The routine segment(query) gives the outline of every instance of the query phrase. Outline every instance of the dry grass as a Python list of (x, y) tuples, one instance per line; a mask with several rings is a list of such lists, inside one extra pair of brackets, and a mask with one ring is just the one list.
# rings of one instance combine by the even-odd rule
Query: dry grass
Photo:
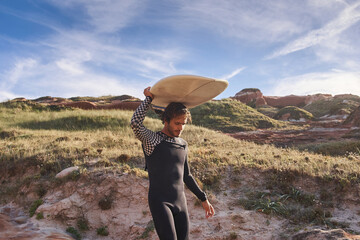
[[(21, 195), (20, 190), (23, 186), (33, 185), (38, 186), (35, 190), (41, 198), (53, 184), (62, 184), (55, 180), (54, 176), (64, 168), (75, 165), (81, 167), (78, 175), (71, 176), (66, 180), (75, 181), (80, 177), (91, 172), (106, 171), (126, 172), (141, 177), (147, 177), (147, 173), (143, 171), (144, 161), (142, 149), (139, 141), (135, 137), (130, 127), (130, 119), (133, 113), (129, 111), (108, 110), (96, 111), (75, 110), (47, 111), (36, 112), (28, 110), (0, 108), (0, 202), (6, 202), (16, 198)], [(193, 125), (188, 125), (182, 136), (189, 144), (189, 159), (192, 173), (207, 190), (217, 192), (222, 186), (222, 179), (226, 178), (229, 168), (234, 182), (238, 181), (237, 177), (246, 169), (253, 169), (262, 173), (267, 180), (260, 190), (288, 194), (298, 176), (312, 179), (314, 183), (319, 180), (327, 184), (326, 189), (330, 189), (330, 182), (335, 185), (334, 189), (340, 192), (349, 191), (354, 184), (360, 183), (360, 155), (331, 157), (288, 148), (280, 148), (270, 145), (260, 145), (250, 142), (237, 140), (222, 133)], [(254, 199), (255, 203), (260, 203), (262, 208), (272, 211), (272, 207), (277, 207), (278, 200), (261, 199)], [(160, 120), (147, 118), (144, 125), (155, 131), (163, 128)], [(316, 197), (324, 198), (320, 191)], [(317, 209), (312, 209), (313, 216)]]
[[(4, 136), (0, 140), (0, 163), (23, 161), (25, 159), (32, 160), (39, 163), (43, 162), (52, 163), (58, 170), (65, 165), (80, 165), (95, 158), (100, 158), (130, 164), (135, 161), (135, 166), (140, 166), (143, 155), (139, 141), (134, 136), (128, 124), (133, 112), (112, 110), (102, 111), (89, 111), (79, 110), (54, 112), (50, 111), (40, 112), (24, 111), (16, 109), (1, 109), (0, 120), (0, 126)], [(268, 145), (260, 145), (250, 142), (236, 140), (224, 134), (193, 125), (189, 125), (185, 130), (182, 137), (189, 142), (190, 150), (189, 158), (195, 168), (203, 169), (202, 166), (206, 166), (207, 171), (218, 172), (225, 166), (229, 165), (237, 167), (249, 167), (263, 169), (275, 169), (281, 171), (290, 171), (310, 176), (340, 178), (347, 178), (357, 176), (360, 172), (360, 158), (356, 155), (349, 157), (344, 156), (336, 157), (325, 156), (292, 149), (283, 149)], [(145, 122), (146, 126), (153, 130), (159, 130), (163, 127), (159, 120), (148, 118)], [(81, 126), (88, 123), (88, 126)]]

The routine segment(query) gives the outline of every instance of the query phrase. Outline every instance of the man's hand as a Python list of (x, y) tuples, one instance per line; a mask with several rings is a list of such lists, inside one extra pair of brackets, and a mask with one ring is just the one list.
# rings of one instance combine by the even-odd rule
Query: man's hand
[(203, 200), (202, 205), (205, 211), (205, 214), (206, 218), (212, 217), (215, 213), (215, 211), (213, 207), (208, 200), (205, 201), (204, 202)]
[(150, 91), (151, 87), (148, 87), (144, 89), (144, 94), (146, 97), (149, 96), (152, 98), (150, 99), (154, 99), (154, 97), (152, 93)]

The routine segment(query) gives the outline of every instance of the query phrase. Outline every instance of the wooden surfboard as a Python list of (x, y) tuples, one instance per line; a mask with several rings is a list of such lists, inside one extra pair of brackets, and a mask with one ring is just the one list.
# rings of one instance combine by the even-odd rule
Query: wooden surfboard
[(164, 110), (169, 103), (174, 102), (180, 102), (184, 104), (187, 108), (192, 108), (208, 101), (219, 95), (221, 93), (227, 88), (228, 84), (227, 80), (223, 80), (192, 75), (175, 75), (164, 78), (160, 80), (152, 86), (150, 91), (154, 96), (152, 103), (152, 107), (157, 110)]

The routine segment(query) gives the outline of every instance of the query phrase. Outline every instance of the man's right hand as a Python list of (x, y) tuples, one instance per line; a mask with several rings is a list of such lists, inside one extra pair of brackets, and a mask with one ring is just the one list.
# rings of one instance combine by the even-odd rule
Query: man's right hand
[(151, 99), (154, 99), (154, 97), (152, 93), (150, 91), (151, 87), (148, 87), (144, 89), (144, 94), (147, 98), (147, 96), (151, 97)]

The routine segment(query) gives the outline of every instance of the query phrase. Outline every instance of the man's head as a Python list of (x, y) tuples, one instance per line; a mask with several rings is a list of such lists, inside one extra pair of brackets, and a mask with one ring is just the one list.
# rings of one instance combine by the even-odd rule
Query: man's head
[(181, 103), (175, 102), (171, 102), (166, 108), (162, 116), (162, 120), (164, 124), (164, 127), (163, 132), (167, 134), (168, 136), (173, 137), (179, 137), (184, 128), (186, 123), (191, 121), (191, 116), (190, 112), (186, 107), (186, 106)]

